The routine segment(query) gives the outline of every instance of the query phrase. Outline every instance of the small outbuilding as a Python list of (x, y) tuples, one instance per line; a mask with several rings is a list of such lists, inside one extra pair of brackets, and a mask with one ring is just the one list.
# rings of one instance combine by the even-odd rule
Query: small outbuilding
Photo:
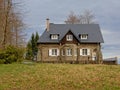
[(103, 64), (115, 65), (119, 63), (116, 61), (118, 61), (117, 57), (112, 57), (114, 58), (107, 58), (103, 60)]

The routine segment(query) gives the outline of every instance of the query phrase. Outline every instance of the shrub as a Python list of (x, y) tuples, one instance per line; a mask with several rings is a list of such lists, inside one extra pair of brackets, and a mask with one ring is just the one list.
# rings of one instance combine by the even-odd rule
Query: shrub
[(21, 48), (17, 48), (13, 46), (9, 46), (4, 50), (0, 51), (0, 63), (5, 63), (6, 64), (14, 62), (21, 62), (23, 60), (24, 50)]

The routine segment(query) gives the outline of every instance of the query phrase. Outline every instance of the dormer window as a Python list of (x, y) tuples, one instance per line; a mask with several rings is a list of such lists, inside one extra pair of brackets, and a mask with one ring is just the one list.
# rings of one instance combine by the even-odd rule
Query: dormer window
[(67, 41), (72, 41), (73, 39), (73, 35), (67, 35), (66, 38)]
[(52, 40), (57, 40), (58, 38), (58, 34), (52, 34), (51, 37)]
[(88, 39), (88, 34), (82, 34), (81, 33), (80, 38), (85, 40)]

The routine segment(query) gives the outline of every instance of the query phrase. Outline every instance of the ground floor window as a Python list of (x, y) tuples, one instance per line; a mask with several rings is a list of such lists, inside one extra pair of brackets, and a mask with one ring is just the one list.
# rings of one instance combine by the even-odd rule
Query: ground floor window
[(72, 49), (67, 49), (66, 52), (67, 57), (68, 56), (72, 56)]
[(62, 49), (62, 56), (65, 56), (65, 49)]
[(92, 52), (92, 59), (93, 61), (97, 60), (96, 53), (97, 52)]
[(80, 55), (85, 56), (90, 55), (90, 49), (80, 49)]
[(58, 56), (59, 54), (59, 49), (55, 48), (51, 48), (53, 49), (49, 49), (49, 56)]
[(97, 60), (97, 57), (95, 56), (93, 57), (92, 58), (93, 61)]

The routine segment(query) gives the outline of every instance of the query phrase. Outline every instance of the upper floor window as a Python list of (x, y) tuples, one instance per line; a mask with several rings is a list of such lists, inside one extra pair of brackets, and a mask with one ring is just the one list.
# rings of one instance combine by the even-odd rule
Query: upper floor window
[(81, 34), (80, 37), (82, 39), (88, 39), (88, 34)]
[(52, 34), (51, 37), (51, 39), (55, 40), (58, 39), (58, 34)]
[(67, 35), (66, 38), (67, 41), (72, 41), (73, 39), (73, 35)]

